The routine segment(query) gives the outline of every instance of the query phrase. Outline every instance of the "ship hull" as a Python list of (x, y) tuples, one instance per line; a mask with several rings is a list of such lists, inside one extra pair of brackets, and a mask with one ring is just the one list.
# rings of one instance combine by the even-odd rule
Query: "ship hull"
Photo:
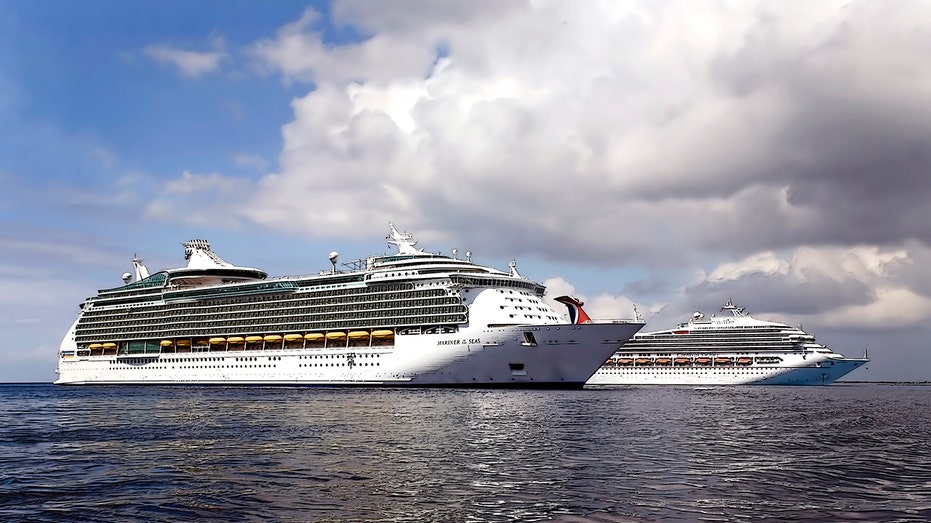
[[(631, 366), (605, 365), (594, 374), (587, 384), (593, 386), (632, 385), (698, 385), (702, 386), (721, 385), (829, 385), (868, 362), (867, 359), (844, 358), (827, 356), (819, 354), (778, 353), (783, 360), (780, 364), (752, 364), (745, 366), (731, 364), (724, 366), (698, 366), (693, 364), (686, 366)], [(730, 357), (736, 362), (740, 355), (734, 354), (715, 354), (714, 357)]]
[(461, 330), (455, 333), (439, 334), (398, 335), (392, 345), (382, 346), (299, 349), (229, 350), (179, 353), (76, 356), (60, 359), (56, 383), (61, 385), (130, 384), (365, 386), (520, 388), (581, 388), (601, 364), (642, 327), (642, 323), (598, 323), (581, 325), (533, 325)]

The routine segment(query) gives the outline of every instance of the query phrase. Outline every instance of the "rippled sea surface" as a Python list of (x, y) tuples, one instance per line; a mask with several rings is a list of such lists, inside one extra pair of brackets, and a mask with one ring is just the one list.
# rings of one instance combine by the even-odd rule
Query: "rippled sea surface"
[(807, 520), (812, 521), (931, 521), (931, 387), (838, 383), (829, 387), (633, 387), (571, 391), (521, 391), (288, 388), (0, 386), (0, 521), (451, 521), (553, 521), (566, 522)]

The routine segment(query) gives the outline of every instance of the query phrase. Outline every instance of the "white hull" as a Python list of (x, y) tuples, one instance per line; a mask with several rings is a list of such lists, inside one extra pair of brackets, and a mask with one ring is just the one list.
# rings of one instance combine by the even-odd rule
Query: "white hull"
[[(709, 365), (665, 366), (652, 365), (646, 366), (632, 366), (609, 365), (602, 366), (588, 381), (587, 385), (800, 385), (828, 385), (866, 363), (868, 359), (855, 359), (817, 353), (795, 353), (767, 353), (766, 356), (779, 356), (783, 361), (777, 364), (760, 364), (755, 362), (745, 366), (731, 364), (724, 366)], [(714, 353), (708, 357), (730, 357), (735, 361), (740, 357), (750, 357), (746, 354)]]
[(641, 327), (641, 323), (578, 324), (512, 326), (477, 330), (463, 329), (453, 334), (398, 335), (391, 346), (211, 351), (203, 352), (68, 357), (60, 360), (56, 384), (179, 384), (365, 386), (415, 386), (581, 388), (592, 375), (592, 369), (609, 357)]

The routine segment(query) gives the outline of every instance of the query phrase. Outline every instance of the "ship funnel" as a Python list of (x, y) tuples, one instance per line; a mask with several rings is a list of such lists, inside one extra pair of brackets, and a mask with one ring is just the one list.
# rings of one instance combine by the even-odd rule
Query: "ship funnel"
[(592, 323), (592, 321), (582, 307), (583, 303), (577, 299), (569, 296), (560, 296), (554, 299), (556, 301), (565, 304), (569, 310), (569, 315), (570, 323), (575, 324), (583, 324)]

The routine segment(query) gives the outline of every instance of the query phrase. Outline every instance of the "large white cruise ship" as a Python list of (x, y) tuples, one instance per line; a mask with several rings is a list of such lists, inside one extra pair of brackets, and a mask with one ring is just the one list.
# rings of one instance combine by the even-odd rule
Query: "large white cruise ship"
[[(506, 272), (456, 257), (424, 252), (409, 233), (400, 233), (391, 223), (388, 240), (399, 252), (357, 260), (337, 269), (338, 253), (330, 253), (331, 268), (314, 275), (271, 278), (262, 270), (231, 265), (215, 254), (204, 239), (183, 243), (188, 266), (149, 274), (141, 259), (133, 259), (136, 274), (124, 273), (124, 286), (99, 291), (82, 303), (80, 313), (60, 345), (56, 384), (238, 384), (581, 388), (603, 362), (644, 325), (642, 321), (613, 320), (582, 324), (583, 313), (567, 323), (543, 298), (545, 287), (520, 275), (513, 261)], [(582, 310), (576, 300), (560, 296), (572, 314)]]
[(731, 312), (730, 316), (707, 318), (697, 311), (690, 320), (673, 329), (637, 334), (607, 361), (588, 381), (588, 385), (651, 385), (655, 384), (700, 385), (731, 385), (750, 384), (773, 385), (828, 385), (868, 362), (868, 358), (848, 358), (815, 341), (815, 336), (783, 323), (757, 320), (728, 300), (721, 310)]

